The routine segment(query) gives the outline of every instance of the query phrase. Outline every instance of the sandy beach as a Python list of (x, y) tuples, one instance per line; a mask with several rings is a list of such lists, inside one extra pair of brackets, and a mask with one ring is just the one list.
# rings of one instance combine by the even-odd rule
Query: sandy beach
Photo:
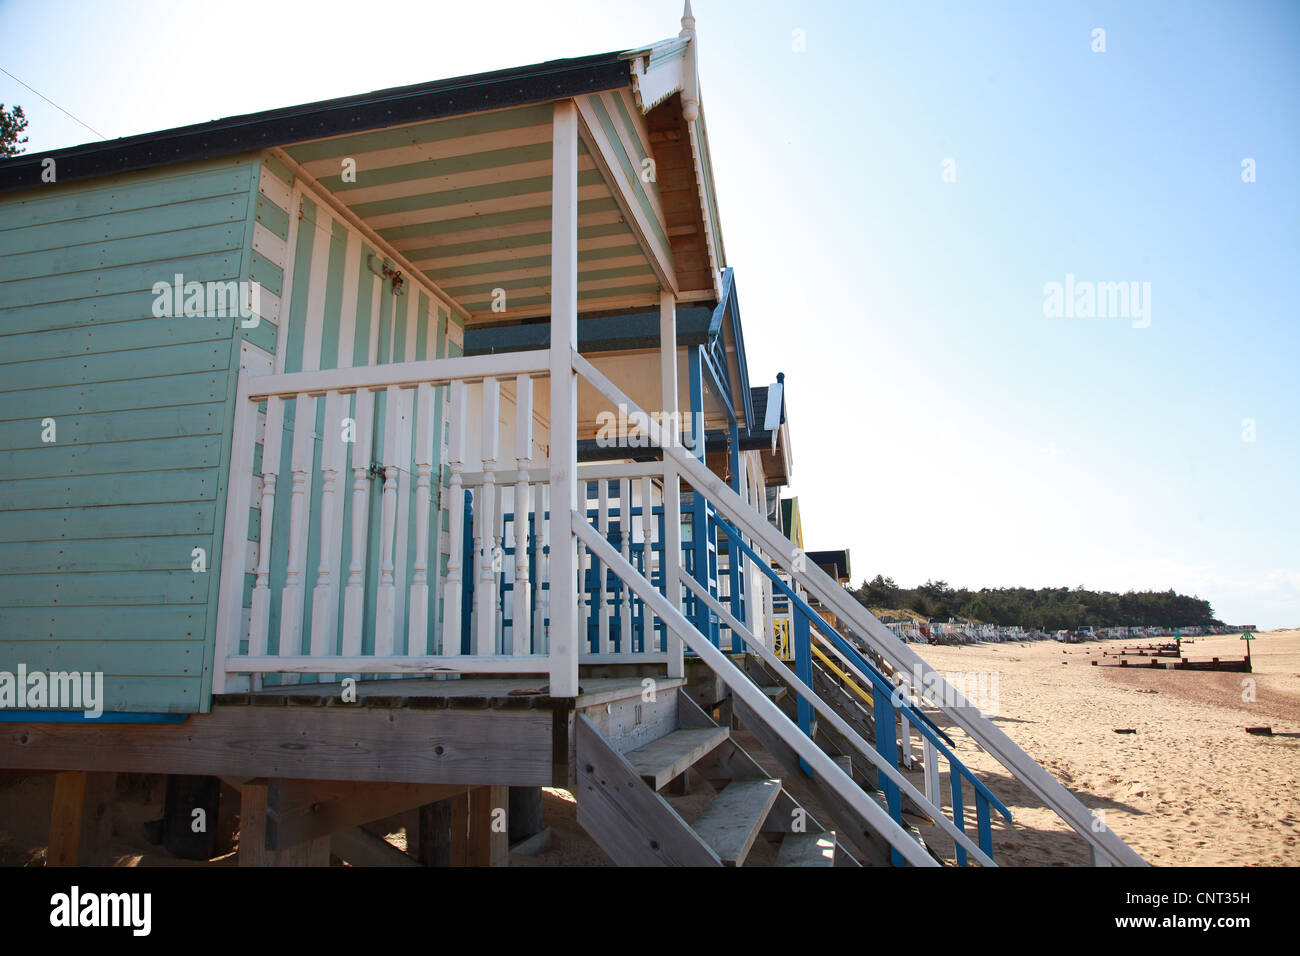
[[(997, 674), (998, 725), (1063, 783), (1153, 866), (1300, 865), (1300, 629), (1261, 633), (1252, 646), (1253, 674), (1130, 669), (1091, 665), (1106, 652), (1156, 641), (1115, 641), (1065, 645), (1053, 641), (953, 646), (912, 646), (941, 672)], [(1088, 844), (967, 739), (957, 735), (957, 754), (1010, 809), (1013, 823), (994, 817), (995, 860), (1006, 866), (1089, 865)], [(572, 799), (562, 791), (547, 791), (546, 813), (556, 835), (550, 851), (533, 858), (511, 858), (515, 865), (593, 865), (609, 861), (575, 824)], [(1242, 657), (1244, 645), (1238, 634), (1196, 639), (1183, 647), (1191, 660)], [(696, 792), (670, 800), (688, 821), (707, 803), (707, 796)], [(780, 774), (772, 758), (757, 752), (753, 738), (742, 732), (737, 739), (774, 773)], [(951, 857), (952, 843), (927, 826), (925, 837), (941, 854)], [(1246, 734), (1246, 726), (1271, 726), (1272, 737)], [(1242, 700), (1246, 678), (1253, 679), (1255, 701)], [(967, 806), (968, 827), (974, 829), (973, 809)], [(805, 788), (797, 788), (797, 798), (809, 803)]]
[[(1262, 633), (1252, 645), (1253, 675), (1092, 666), (1107, 649), (1144, 643), (1119, 641), (1064, 645), (1054, 642), (913, 647), (939, 671), (997, 675), (997, 724), (1077, 795), (1151, 864), (1161, 866), (1300, 866), (1300, 629)], [(986, 755), (957, 733), (957, 755), (1009, 806), (1013, 823), (994, 817), (995, 858), (1001, 866), (1088, 865), (1088, 845)], [(51, 789), (53, 777), (10, 775), (0, 782), (0, 866), (43, 863), (46, 816), (31, 809), (49, 806), (37, 797)], [(544, 821), (553, 831), (550, 848), (534, 856), (511, 855), (511, 866), (610, 866), (609, 859), (578, 825), (572, 794), (550, 788), (544, 792)], [(115, 838), (118, 866), (180, 864), (142, 839), (142, 822), (161, 815), (161, 785), (141, 785), (121, 795), (115, 810)], [(1244, 646), (1237, 635), (1224, 635), (1184, 645), (1189, 659), (1242, 657)], [(688, 822), (706, 807), (712, 794), (702, 782), (689, 793), (668, 799)], [(735, 736), (774, 776), (782, 771), (747, 732)], [(940, 854), (951, 857), (952, 844), (927, 826), (925, 836)], [(787, 781), (797, 798), (817, 814), (815, 799), (799, 781)], [(1271, 726), (1273, 736), (1247, 735), (1246, 726)], [(1243, 700), (1246, 678), (1254, 680), (1254, 700)], [(968, 827), (974, 827), (973, 810), (968, 806)], [(405, 844), (400, 830), (391, 842)]]
[[(1298, 865), (1300, 855), (1300, 629), (1261, 633), (1252, 646), (1252, 675), (1091, 666), (1107, 650), (1150, 642), (1116, 641), (1064, 645), (1053, 642), (915, 647), (930, 664), (941, 671), (998, 673), (998, 725), (1069, 788), (1150, 863), (1165, 866)], [(1066, 865), (1087, 863), (1086, 845), (1052, 812), (1040, 806), (992, 760), (961, 739), (958, 755), (1007, 803), (1015, 821), (1009, 826), (995, 822), (994, 844), (1003, 865)], [(1237, 634), (1197, 639), (1183, 648), (1191, 660), (1243, 657), (1244, 644)], [(1246, 726), (1272, 726), (1272, 737), (1246, 734)], [(1254, 678), (1255, 701), (1242, 700), (1247, 678)]]

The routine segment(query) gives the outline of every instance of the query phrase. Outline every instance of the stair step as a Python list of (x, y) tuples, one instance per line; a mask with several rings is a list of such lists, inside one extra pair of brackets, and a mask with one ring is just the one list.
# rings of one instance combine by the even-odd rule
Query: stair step
[(772, 686), (762, 686), (760, 688), (765, 695), (774, 702), (779, 702), (787, 696), (788, 692), (788, 687), (784, 685), (776, 685)]
[(835, 863), (836, 852), (834, 833), (827, 831), (818, 833), (790, 833), (783, 838), (774, 866), (781, 867), (832, 867)]
[[(929, 850), (920, 831), (916, 825), (914, 815), (907, 812), (901, 812), (900, 827), (923, 848)], [(868, 791), (868, 795), (888, 814), (890, 813), (888, 799), (882, 791)]]
[(677, 730), (638, 749), (625, 754), (625, 758), (639, 776), (656, 791), (690, 767), (728, 738), (730, 732), (724, 726), (701, 729)]
[(781, 782), (777, 779), (757, 779), (753, 780), (733, 780), (722, 790), (701, 816), (691, 826), (704, 842), (717, 853), (724, 865), (735, 866), (742, 865), (781, 791)]

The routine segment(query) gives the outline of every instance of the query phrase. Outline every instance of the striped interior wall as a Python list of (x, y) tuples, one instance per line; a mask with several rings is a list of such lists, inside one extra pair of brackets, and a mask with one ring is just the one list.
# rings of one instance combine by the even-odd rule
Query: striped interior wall
[[(385, 253), (301, 183), (293, 184), (291, 171), (268, 155), (260, 170), (261, 192), (275, 210), (287, 202), (284, 233), (277, 232), (282, 220), (274, 215), (253, 227), (256, 234), (265, 225), (268, 254), (251, 262), (271, 279), (280, 278), (282, 291), (273, 302), (281, 311), (276, 327), (274, 363), (278, 371), (297, 372), (429, 359), (463, 355), (463, 329), (452, 310), (416, 277), (408, 277), (403, 294), (395, 295), (390, 282), (371, 270), (370, 259)], [(307, 590), (314, 586), (324, 552), (333, 581), (345, 582), (352, 549), (352, 445), (346, 442), (339, 488), (323, 534), (320, 521), (309, 522), (298, 545), (304, 549)], [(399, 635), (405, 634), (410, 609), (401, 604), (408, 592), (415, 556), (415, 435), (418, 428), (414, 390), (398, 392), (404, 422), (394, 563), (399, 606)], [(308, 494), (317, 512), (322, 490), (321, 455), (323, 440), (338, 441), (355, 408), (355, 396), (347, 395), (328, 420), (325, 399), (311, 401), (306, 427), (313, 429), (315, 448)], [(288, 564), (290, 512), (287, 493), (278, 495), (272, 530), (270, 653), (279, 653), (280, 597)], [(374, 603), (378, 584), (382, 480), (370, 484), (366, 550), (366, 611), (363, 617), (363, 654), (372, 652), (374, 640)], [(441, 389), (435, 394), (435, 475), (444, 472), (432, 489), (430, 540), (436, 542), (440, 571), (446, 566), (448, 539), (445, 529), (445, 395)], [(287, 400), (279, 475), (290, 475), (294, 431), (302, 425), (303, 410)], [(371, 461), (385, 460), (383, 424), (389, 395), (376, 393)], [(250, 559), (256, 552), (261, 515), (255, 505), (249, 515)], [(432, 652), (436, 613), (422, 644), (413, 636), (410, 653)], [(306, 601), (302, 653), (311, 631), (312, 601)], [(243, 605), (249, 609), (255, 576), (245, 574)], [(261, 444), (254, 457), (255, 489), (260, 489)], [(338, 587), (337, 620), (342, 620), (344, 588)]]
[[(208, 706), (203, 670), (212, 646), (239, 337), (239, 318), (155, 316), (155, 282), (229, 282), (245, 275), (247, 224), (257, 204), (253, 158), (236, 158), (25, 191), (0, 199), (0, 669), (103, 671), (107, 711), (195, 712)], [(251, 329), (247, 336), (265, 341), (266, 330)], [(199, 548), (207, 570), (195, 570)]]
[[(552, 104), (539, 104), (429, 121), (389, 129), (349, 134), (286, 147), (286, 153), (442, 290), (478, 319), (494, 321), (549, 313), (552, 126)], [(579, 301), (589, 308), (657, 303), (659, 286), (647, 260), (586, 146), (580, 140), (578, 162)], [(625, 148), (629, 162), (645, 150), (644, 140), (634, 134)], [(621, 116), (621, 108), (611, 100), (611, 117)], [(343, 175), (348, 162), (355, 164), (354, 175)]]

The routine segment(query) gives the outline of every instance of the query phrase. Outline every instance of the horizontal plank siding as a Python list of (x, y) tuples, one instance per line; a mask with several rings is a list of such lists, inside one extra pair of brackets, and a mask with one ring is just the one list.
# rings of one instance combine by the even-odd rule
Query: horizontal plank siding
[(240, 334), (266, 342), (266, 322), (243, 331), (239, 316), (167, 316), (155, 284), (237, 282), (249, 277), (249, 235), (256, 220), (272, 231), (287, 227), (287, 211), (261, 207), (255, 157), (236, 157), (29, 191), (0, 199), (0, 568), (0, 670), (78, 670), (104, 673), (105, 711), (196, 712), (208, 703), (204, 673), (211, 650), (234, 388)]

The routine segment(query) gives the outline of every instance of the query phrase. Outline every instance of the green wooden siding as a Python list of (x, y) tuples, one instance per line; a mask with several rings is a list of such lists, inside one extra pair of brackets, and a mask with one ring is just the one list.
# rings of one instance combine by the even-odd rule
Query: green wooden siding
[[(33, 190), (0, 199), (0, 669), (103, 671), (109, 711), (195, 712), (206, 708), (210, 683), (205, 676), (215, 618), (239, 324), (236, 318), (158, 318), (153, 312), (155, 282), (235, 282), (248, 275), (247, 235), (255, 213), (257, 162), (244, 157)], [(191, 566), (193, 549), (204, 549), (207, 571), (195, 572)], [(55, 419), (55, 442), (42, 441), (43, 419)]]
[[(236, 380), (245, 343), (287, 371), (412, 360), (459, 354), (464, 334), (443, 304), (413, 282), (401, 297), (369, 270), (368, 258), (381, 252), (336, 215), (304, 196), (300, 209), (286, 209), (293, 174), (270, 155), (255, 155), (35, 190), (0, 199), (0, 669), (103, 671), (109, 711), (199, 712), (209, 707)], [(153, 283), (185, 282), (257, 281), (279, 308), (249, 328), (235, 317), (155, 317)], [(405, 535), (398, 541), (399, 589), (409, 585), (414, 557), (415, 468), (409, 456), (399, 479)], [(282, 586), (288, 546), (288, 484), (281, 482), (274, 531), (272, 586)], [(342, 546), (335, 581), (344, 582), (351, 545), (351, 459), (340, 479)], [(309, 425), (317, 435), (311, 494), (320, 500), (320, 438), (340, 425), (325, 422), (323, 400)], [(308, 541), (306, 586), (311, 589), (322, 549), (319, 520), (313, 520)], [(256, 552), (260, 518), (256, 497), (248, 513), (245, 556)], [(279, 595), (272, 608), (271, 651), (278, 651)], [(373, 586), (368, 596), (366, 649), (373, 647)], [(377, 529), (381, 482), (373, 483), (371, 529)], [(43, 419), (55, 419), (56, 442), (42, 441)], [(207, 571), (192, 570), (193, 549), (205, 551)], [(286, 434), (281, 474), (288, 474), (292, 442)], [(431, 633), (411, 642), (415, 652), (431, 647)], [(286, 432), (296, 427), (292, 400), (286, 408)], [(442, 521), (434, 507), (430, 520), (433, 543)], [(257, 233), (282, 242), (253, 247)], [(261, 444), (254, 454), (254, 473), (261, 475)], [(430, 563), (446, 561), (434, 545)], [(245, 608), (253, 578), (245, 574)], [(379, 435), (373, 457), (384, 453)]]

